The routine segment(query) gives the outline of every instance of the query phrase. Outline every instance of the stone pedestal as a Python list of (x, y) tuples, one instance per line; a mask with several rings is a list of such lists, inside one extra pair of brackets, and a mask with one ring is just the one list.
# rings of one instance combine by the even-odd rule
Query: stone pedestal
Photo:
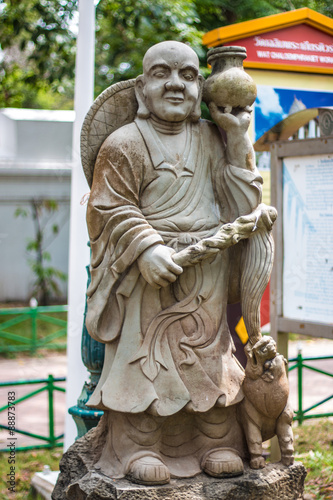
[(51, 495), (58, 478), (59, 471), (51, 471), (46, 465), (44, 471), (35, 473), (31, 481), (31, 490), (32, 498), (39, 498), (37, 499), (51, 500)]
[(306, 471), (302, 463), (296, 463), (292, 466), (286, 467), (279, 463), (275, 464), (269, 464), (262, 470), (253, 470), (245, 463), (245, 474), (236, 478), (222, 479), (213, 478), (202, 474), (190, 479), (172, 479), (169, 484), (161, 486), (144, 486), (135, 484), (125, 479), (113, 480), (103, 474), (93, 466), (99, 456), (104, 439), (103, 435), (98, 428), (94, 428), (75, 443), (64, 455), (60, 463), (61, 473), (52, 495), (52, 500), (111, 500), (115, 499), (130, 500), (243, 500), (299, 500), (303, 498), (303, 490)]
[(254, 471), (247, 467), (243, 476), (237, 478), (223, 479), (211, 478), (203, 474), (190, 479), (172, 480), (168, 485), (147, 487), (131, 483), (127, 480), (113, 480), (101, 474), (97, 471), (91, 471), (81, 478), (74, 482), (60, 495), (52, 496), (57, 500), (104, 500), (108, 499), (137, 500), (155, 500), (159, 499), (168, 500), (266, 500), (270, 498), (276, 500), (297, 500), (303, 498), (303, 489), (306, 472), (304, 467), (301, 463), (297, 463), (288, 468), (278, 464), (269, 464), (264, 470)]

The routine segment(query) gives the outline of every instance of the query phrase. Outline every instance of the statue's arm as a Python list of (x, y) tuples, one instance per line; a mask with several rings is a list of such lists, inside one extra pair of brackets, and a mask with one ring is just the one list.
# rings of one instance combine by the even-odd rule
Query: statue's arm
[(135, 144), (131, 146), (122, 143), (119, 138), (110, 136), (103, 145), (98, 155), (96, 162), (92, 187), (87, 210), (87, 222), (92, 251), (91, 264), (92, 268), (110, 268), (116, 273), (121, 274), (150, 246), (163, 242), (162, 238), (146, 220), (140, 209), (140, 188), (142, 183), (143, 173), (142, 159), (138, 154), (134, 155), (131, 154)]
[(225, 113), (219, 110), (213, 101), (209, 106), (211, 115), (217, 125), (221, 127), (225, 132), (227, 138), (226, 143), (226, 159), (229, 164), (254, 172), (256, 171), (255, 156), (252, 144), (248, 134), (248, 129), (251, 119), (251, 110), (245, 108), (232, 113)]
[(164, 245), (163, 239), (153, 227), (146, 220), (140, 209), (140, 195), (144, 179), (145, 150), (139, 142), (132, 141), (128, 135), (124, 134), (125, 139), (116, 137), (120, 134), (113, 134), (104, 144), (99, 153), (96, 163), (92, 188), (87, 211), (87, 221), (91, 244), (92, 254), (91, 264), (92, 270), (102, 267), (108, 267), (117, 274), (123, 273), (136, 260), (141, 273), (148, 283), (155, 287), (166, 286), (175, 280), (183, 269), (172, 260), (173, 250)]
[[(260, 301), (269, 279), (273, 260), (274, 248), (271, 232), (272, 226), (277, 215), (276, 210), (261, 203), (261, 189), (262, 179), (254, 163), (254, 153), (247, 132), (248, 125), (250, 120), (250, 113), (246, 110), (232, 114), (222, 113), (213, 106), (211, 113), (214, 120), (226, 133), (227, 141), (216, 133), (212, 137), (212, 141), (217, 148), (212, 155), (212, 176), (216, 199), (221, 209), (221, 219), (229, 224), (223, 224), (217, 234), (203, 242), (205, 247), (209, 246), (209, 253), (213, 250), (210, 245), (225, 247), (224, 243), (242, 241), (227, 250), (230, 254), (230, 264), (229, 303), (241, 301), (244, 319), (251, 342), (255, 343), (260, 337)], [(224, 147), (224, 153), (219, 152)]]

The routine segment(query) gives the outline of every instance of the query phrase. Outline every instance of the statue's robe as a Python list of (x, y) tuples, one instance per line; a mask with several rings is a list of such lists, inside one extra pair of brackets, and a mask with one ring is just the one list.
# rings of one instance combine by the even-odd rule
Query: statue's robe
[(147, 283), (139, 271), (137, 259), (147, 248), (155, 244), (166, 244), (177, 251), (205, 237), (212, 236), (222, 224), (249, 213), (260, 203), (260, 177), (257, 171), (250, 171), (228, 164), (223, 141), (217, 127), (210, 122), (187, 123), (187, 138), (183, 155), (176, 159), (171, 151), (167, 151), (149, 120), (136, 119), (133, 123), (120, 128), (109, 136), (101, 147), (96, 163), (87, 215), (87, 220), (91, 244), (91, 283), (88, 290), (87, 328), (92, 337), (106, 344), (104, 367), (99, 383), (89, 402), (90, 406), (126, 413), (143, 413), (153, 403), (159, 416), (174, 415), (189, 404), (194, 412), (206, 412), (213, 408), (217, 401), (223, 406), (233, 405), (242, 399), (241, 383), (245, 374), (233, 354), (233, 345), (227, 323), (226, 312), (230, 284), (234, 272), (229, 251), (221, 251), (199, 264), (186, 268), (174, 283), (160, 289), (155, 289)]

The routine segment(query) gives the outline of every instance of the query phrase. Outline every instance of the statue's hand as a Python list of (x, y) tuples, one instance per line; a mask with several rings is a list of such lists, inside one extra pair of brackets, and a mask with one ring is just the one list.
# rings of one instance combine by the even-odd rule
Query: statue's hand
[(256, 222), (256, 228), (254, 229), (263, 229), (267, 231), (271, 231), (275, 221), (277, 218), (277, 211), (274, 207), (268, 206), (263, 203), (257, 207), (255, 213), (258, 213), (259, 210), (259, 217), (257, 217)]
[(227, 133), (232, 132), (237, 134), (239, 132), (246, 133), (248, 129), (250, 123), (251, 117), (251, 109), (247, 107), (243, 109), (237, 109), (231, 112), (221, 111), (213, 101), (209, 105), (210, 114), (217, 125), (224, 129)]
[(138, 264), (140, 272), (148, 283), (155, 288), (165, 287), (176, 280), (178, 276), (183, 272), (183, 269), (173, 261), (172, 256), (175, 252), (174, 250), (164, 245), (158, 244), (145, 250), (138, 258)]

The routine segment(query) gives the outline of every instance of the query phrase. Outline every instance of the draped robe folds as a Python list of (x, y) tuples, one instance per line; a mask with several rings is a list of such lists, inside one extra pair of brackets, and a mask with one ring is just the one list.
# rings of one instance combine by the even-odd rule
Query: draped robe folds
[(222, 224), (249, 213), (260, 203), (260, 177), (257, 171), (253, 172), (227, 164), (223, 142), (216, 126), (210, 122), (187, 123), (187, 138), (183, 155), (177, 159), (164, 146), (149, 120), (136, 119), (134, 123), (125, 126), (110, 135), (103, 144), (97, 158), (87, 215), (87, 220), (91, 244), (91, 283), (88, 290), (87, 327), (91, 337), (106, 344), (104, 367), (99, 383), (89, 401), (89, 406), (127, 413), (142, 413), (154, 402), (157, 414), (163, 416), (173, 415), (190, 403), (194, 411), (205, 412), (213, 408), (219, 398), (227, 407), (242, 400), (241, 384), (245, 374), (233, 355), (233, 346), (226, 318), (229, 276), (233, 271), (228, 251), (221, 251), (199, 264), (185, 269), (175, 282), (161, 289), (155, 289), (145, 281), (138, 268), (137, 259), (147, 248), (155, 244), (166, 244), (177, 251), (215, 233)]

